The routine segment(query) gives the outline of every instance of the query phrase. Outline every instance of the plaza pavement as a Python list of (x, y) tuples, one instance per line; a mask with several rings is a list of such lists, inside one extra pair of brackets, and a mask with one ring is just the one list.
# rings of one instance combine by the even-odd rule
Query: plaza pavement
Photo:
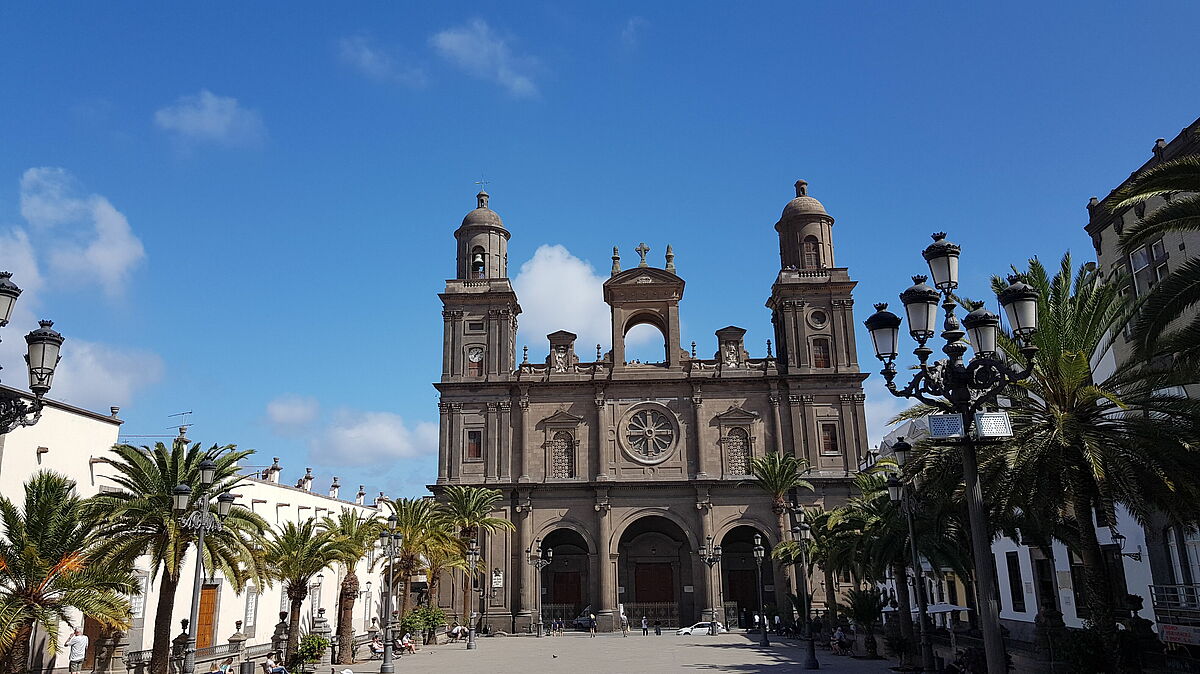
[[(627, 639), (618, 634), (602, 634), (593, 639), (581, 632), (539, 639), (527, 636), (478, 638), (478, 648), (469, 652), (463, 643), (423, 647), (415, 654), (406, 655), (395, 662), (395, 673), (418, 672), (425, 674), (508, 674), (556, 674), (698, 672), (779, 673), (803, 671), (804, 649), (799, 641), (773, 639), (770, 648), (759, 647), (754, 638), (738, 633), (716, 636), (677, 636), (673, 633), (644, 637), (634, 630)], [(858, 660), (845, 656), (835, 656), (818, 648), (817, 655), (822, 671), (856, 673), (888, 672), (895, 663), (887, 660)], [(350, 668), (357, 674), (378, 673), (380, 660), (356, 663)]]

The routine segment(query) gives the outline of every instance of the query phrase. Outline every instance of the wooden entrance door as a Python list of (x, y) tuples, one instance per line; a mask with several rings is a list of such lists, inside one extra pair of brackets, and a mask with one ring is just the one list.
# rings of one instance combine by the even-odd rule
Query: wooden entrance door
[(756, 574), (754, 570), (735, 569), (727, 571), (727, 590), (726, 599), (737, 603), (739, 611), (744, 610), (754, 611), (758, 609), (758, 596), (756, 584)]
[(218, 587), (211, 585), (202, 587), (200, 599), (199, 612), (197, 628), (197, 648), (205, 648), (213, 645), (216, 619), (217, 597)]
[(581, 574), (577, 572), (554, 572), (552, 578), (550, 603), (557, 604), (569, 604), (579, 607), (582, 603), (582, 589)]
[(668, 563), (636, 563), (634, 577), (635, 602), (672, 602), (676, 600), (675, 596), (672, 565)]
[(102, 631), (99, 623), (89, 617), (85, 617), (83, 625), (84, 635), (88, 637), (88, 646), (83, 665), (83, 670), (89, 671), (94, 668), (96, 650), (100, 640)]

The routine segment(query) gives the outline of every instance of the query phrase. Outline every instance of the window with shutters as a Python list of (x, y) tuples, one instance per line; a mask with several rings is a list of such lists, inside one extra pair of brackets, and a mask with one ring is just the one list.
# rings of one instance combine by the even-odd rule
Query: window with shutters
[(820, 267), (820, 258), (819, 243), (815, 236), (808, 236), (802, 241), (803, 264), (804, 268), (811, 269)]
[(813, 368), (827, 368), (831, 367), (831, 353), (830, 344), (828, 339), (819, 338), (813, 341)]
[(748, 433), (744, 428), (735, 427), (730, 429), (724, 440), (725, 444), (726, 470), (729, 475), (750, 475), (750, 445)]
[(551, 462), (550, 477), (559, 479), (574, 478), (575, 450), (575, 443), (573, 435), (566, 431), (558, 431), (553, 437), (550, 448)]
[(820, 432), (821, 446), (821, 452), (824, 454), (839, 454), (839, 446), (837, 434), (837, 426), (834, 424), (822, 424)]
[(465, 458), (469, 460), (474, 459), (482, 459), (482, 444), (483, 432), (480, 430), (469, 430), (466, 434)]

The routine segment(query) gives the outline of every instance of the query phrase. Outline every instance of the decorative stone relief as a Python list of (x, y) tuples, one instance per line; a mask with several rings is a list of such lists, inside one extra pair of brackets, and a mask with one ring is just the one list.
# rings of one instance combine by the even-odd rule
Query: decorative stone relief
[(621, 422), (619, 438), (623, 451), (633, 460), (643, 464), (650, 465), (661, 463), (672, 456), (678, 443), (679, 427), (674, 414), (665, 406), (658, 403), (644, 403), (634, 407), (626, 413)]

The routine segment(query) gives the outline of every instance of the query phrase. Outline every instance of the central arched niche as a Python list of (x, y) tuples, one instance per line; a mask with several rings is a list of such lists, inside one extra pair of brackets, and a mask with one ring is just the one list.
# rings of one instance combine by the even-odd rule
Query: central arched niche
[(701, 607), (697, 598), (703, 590), (701, 578), (697, 576), (696, 561), (684, 532), (676, 523), (662, 516), (648, 515), (633, 522), (623, 531), (618, 544), (618, 596), (632, 625), (639, 625), (644, 615), (652, 626), (655, 621), (660, 621), (665, 628), (693, 624)]
[[(763, 588), (762, 595), (763, 603), (772, 608), (776, 602), (771, 559), (771, 548), (768, 535), (751, 525), (739, 525), (728, 531), (721, 539), (722, 553), (720, 568), (722, 585), (721, 592), (722, 601), (726, 608), (726, 622), (732, 626), (747, 627), (752, 626), (754, 613), (760, 609), (756, 560), (753, 553), (755, 535), (761, 536), (764, 549), (764, 562), (761, 567)], [(789, 615), (791, 610), (790, 606), (781, 608)]]
[(592, 556), (584, 538), (573, 529), (559, 528), (549, 533), (542, 541), (542, 550), (553, 550), (551, 563), (541, 570), (540, 588), (542, 593), (541, 602), (543, 622), (559, 618), (569, 621), (580, 615), (590, 605), (591, 587), (593, 572)]

